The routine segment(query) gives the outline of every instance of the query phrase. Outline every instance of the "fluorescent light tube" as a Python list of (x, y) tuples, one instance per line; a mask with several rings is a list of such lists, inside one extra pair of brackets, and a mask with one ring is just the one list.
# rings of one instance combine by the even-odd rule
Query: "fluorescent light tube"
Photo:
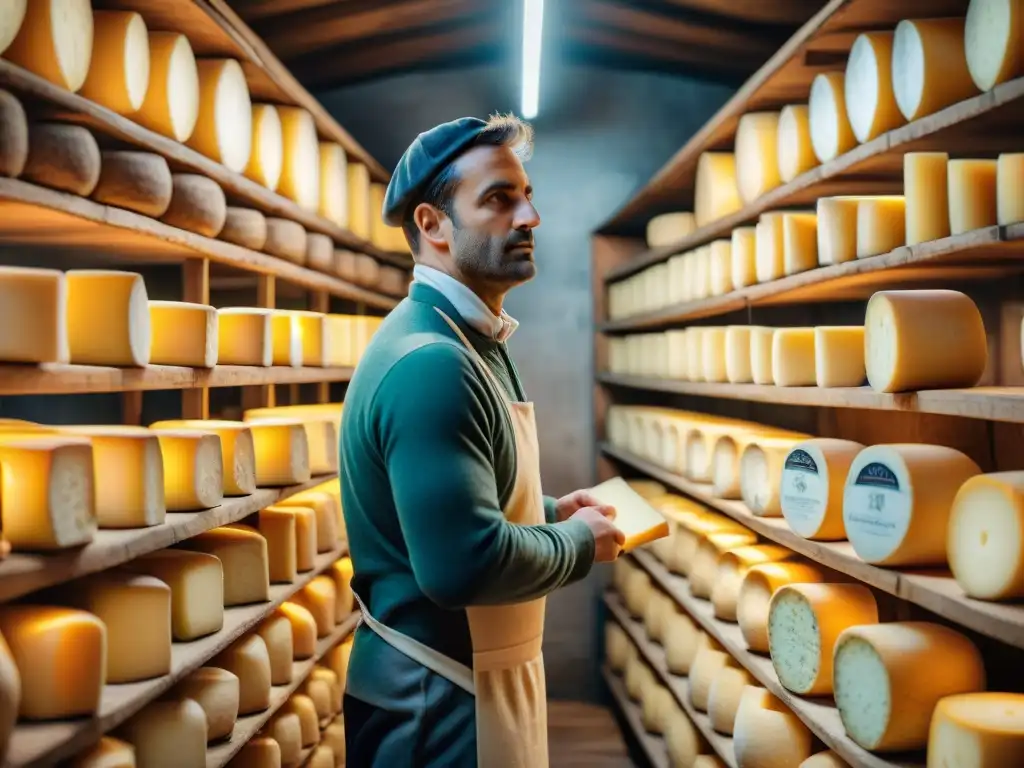
[(537, 115), (539, 103), (541, 48), (544, 0), (524, 0), (522, 83), (522, 118), (533, 119)]

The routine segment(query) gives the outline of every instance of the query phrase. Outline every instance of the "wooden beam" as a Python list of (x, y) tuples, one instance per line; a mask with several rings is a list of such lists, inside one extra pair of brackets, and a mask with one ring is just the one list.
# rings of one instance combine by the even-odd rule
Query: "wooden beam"
[(822, 0), (662, 0), (662, 2), (682, 9), (699, 11), (737, 19), (753, 23), (794, 26), (800, 26), (822, 7)]
[(384, 43), (368, 43), (320, 53), (291, 63), (292, 70), (299, 79), (311, 88), (321, 90), (339, 85), (399, 71), (456, 62), (465, 63), (498, 56), (502, 51), (503, 26), (496, 20), (451, 26), (413, 37), (400, 38)]
[(665, 15), (642, 9), (630, 7), (616, 0), (587, 0), (577, 7), (576, 15), (589, 22), (655, 41), (664, 41), (673, 45), (691, 47), (722, 53), (740, 52), (745, 59), (763, 62), (774, 52), (785, 36), (775, 35), (758, 35), (745, 31), (736, 31), (720, 23), (715, 24), (699, 18), (689, 19), (681, 18), (677, 15)]
[(342, 2), (344, 0), (233, 0), (232, 6), (240, 17), (247, 22), (251, 23), (257, 20), (293, 12)]
[(285, 60), (325, 49), (362, 42), (371, 38), (414, 31), (430, 26), (453, 22), (488, 10), (489, 2), (483, 3), (479, 0), (405, 0), (383, 3), (378, 0), (350, 0), (271, 19), (260, 25), (257, 30), (276, 54)]

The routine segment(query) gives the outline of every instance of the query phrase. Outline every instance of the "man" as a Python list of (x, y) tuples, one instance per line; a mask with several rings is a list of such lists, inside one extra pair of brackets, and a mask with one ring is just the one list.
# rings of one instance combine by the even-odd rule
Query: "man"
[(382, 215), (388, 224), (402, 226), (416, 260), (410, 295), (391, 312), (373, 338), (348, 389), (341, 441), (343, 503), (354, 570), (353, 588), (364, 612), (351, 655), (344, 709), (348, 764), (356, 767), (461, 766), (544, 768), (547, 764), (545, 689), (541, 645), (546, 594), (586, 576), (594, 562), (614, 561), (624, 538), (609, 520), (614, 514), (582, 490), (558, 500), (542, 496), (533, 412), (505, 343), (518, 324), (501, 308), (507, 291), (535, 276), (533, 230), (540, 222), (522, 160), (532, 150), (532, 128), (514, 117), (496, 117), (487, 122), (465, 117), (421, 133), (401, 158), (386, 193)]

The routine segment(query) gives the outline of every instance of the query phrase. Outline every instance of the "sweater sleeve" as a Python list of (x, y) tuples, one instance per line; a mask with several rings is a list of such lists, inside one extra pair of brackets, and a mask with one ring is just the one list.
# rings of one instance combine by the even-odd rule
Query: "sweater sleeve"
[(584, 577), (592, 567), (595, 544), (589, 528), (580, 521), (535, 525), (511, 524), (501, 511), (495, 475), (491, 437), (493, 430), (504, 428), (499, 403), (463, 349), (444, 343), (432, 343), (408, 353), (391, 368), (374, 396), (379, 414), (380, 442), (397, 512), (417, 583), (427, 597), (444, 608), (457, 609), (473, 605), (496, 604), (531, 600)]
[(548, 524), (557, 522), (557, 499), (553, 497), (544, 495), (544, 502), (545, 518)]

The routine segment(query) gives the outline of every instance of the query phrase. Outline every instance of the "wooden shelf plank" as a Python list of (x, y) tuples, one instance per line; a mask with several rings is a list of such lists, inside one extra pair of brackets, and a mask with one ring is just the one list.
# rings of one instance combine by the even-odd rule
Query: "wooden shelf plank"
[(42, 723), (19, 723), (11, 737), (4, 763), (5, 768), (20, 766), (39, 768), (54, 765), (72, 756), (115, 728), (189, 674), (203, 665), (256, 625), (345, 553), (347, 548), (342, 546), (338, 550), (318, 556), (313, 570), (300, 575), (293, 584), (271, 584), (270, 601), (248, 606), (240, 606), (225, 609), (224, 625), (220, 632), (191, 642), (172, 644), (172, 673), (155, 679), (136, 683), (105, 686), (98, 714), (92, 718)]
[(1020, 225), (1008, 227), (993, 226), (913, 246), (903, 246), (889, 253), (834, 265), (823, 266), (776, 280), (747, 287), (719, 296), (677, 304), (632, 317), (603, 323), (599, 328), (605, 332), (620, 332), (653, 329), (736, 311), (749, 307), (788, 303), (801, 303), (866, 298), (877, 290), (923, 283), (987, 280), (1024, 271), (1024, 242)]
[(670, 764), (666, 745), (663, 739), (646, 731), (642, 724), (640, 708), (630, 699), (620, 678), (604, 666), (602, 673), (607, 684), (617, 704), (622, 712), (636, 739), (639, 743), (653, 768), (669, 768)]
[(316, 651), (312, 658), (293, 663), (292, 683), (272, 687), (270, 706), (265, 711), (242, 717), (237, 719), (231, 736), (226, 740), (210, 746), (207, 751), (206, 768), (223, 768), (241, 749), (270, 719), (287, 700), (305, 681), (315, 666), (332, 648), (353, 632), (358, 622), (359, 616), (358, 612), (354, 612), (327, 637), (318, 640)]
[(902, 190), (902, 158), (905, 152), (941, 149), (955, 155), (994, 157), (1001, 151), (1020, 151), (1020, 139), (1004, 128), (1024, 116), (1024, 78), (1018, 78), (997, 86), (993, 91), (975, 96), (882, 135), (829, 162), (811, 169), (790, 182), (768, 192), (733, 214), (706, 225), (676, 243), (644, 251), (607, 274), (606, 281), (618, 280), (678, 253), (685, 252), (718, 238), (727, 237), (734, 227), (753, 223), (764, 211), (803, 206), (813, 207), (818, 197), (846, 194), (884, 194)]
[(1017, 423), (1024, 423), (1024, 387), (980, 387), (968, 389), (934, 390), (893, 394), (877, 392), (867, 386), (849, 388), (779, 387), (767, 385), (695, 382), (607, 373), (599, 373), (596, 380), (607, 385), (647, 391), (788, 405), (914, 412)]
[(714, 751), (729, 768), (737, 768), (732, 738), (717, 732), (713, 729), (708, 715), (695, 709), (690, 699), (687, 677), (673, 674), (668, 668), (665, 651), (661, 645), (649, 639), (642, 623), (631, 617), (620, 596), (613, 591), (605, 592), (604, 600), (615, 619), (623, 628), (643, 656), (673, 694), (680, 705)]
[(50, 245), (63, 249), (82, 248), (101, 253), (107, 257), (135, 262), (146, 261), (180, 262), (199, 254), (215, 262), (253, 273), (271, 275), (291, 283), (388, 310), (398, 303), (397, 299), (359, 287), (335, 277), (262, 253), (186, 231), (129, 211), (100, 204), (88, 199), (10, 178), (0, 178), (0, 239), (9, 244)]
[(325, 474), (300, 485), (283, 488), (263, 488), (248, 496), (228, 498), (219, 506), (196, 512), (168, 512), (164, 524), (146, 528), (117, 530), (105, 529), (99, 530), (92, 542), (77, 549), (45, 554), (28, 553), (15, 551), (0, 561), (0, 601), (8, 601), (32, 592), (122, 564), (147, 553), (165, 548), (216, 527), (236, 522), (270, 505), (331, 479), (335, 476)]
[(329, 235), (339, 246), (377, 256), (383, 260), (405, 266), (411, 265), (411, 259), (380, 251), (371, 243), (360, 238), (289, 199), (203, 155), (184, 144), (150, 130), (77, 94), (69, 92), (10, 62), (0, 59), (0, 85), (32, 103), (27, 104), (30, 113), (43, 118), (53, 118), (86, 126), (93, 131), (167, 158), (173, 168), (202, 174), (217, 182), (231, 199), (270, 215), (297, 221), (309, 230)]
[(790, 530), (784, 519), (754, 517), (742, 502), (719, 499), (712, 495), (710, 485), (698, 484), (663, 469), (631, 453), (607, 444), (601, 444), (602, 452), (738, 521), (765, 538), (787, 547), (807, 558), (883, 591), (925, 608), (958, 624), (1017, 648), (1024, 648), (1024, 605), (988, 602), (967, 597), (951, 575), (943, 569), (902, 571), (877, 567), (864, 562), (857, 556), (849, 542), (817, 542), (804, 539)]
[(847, 736), (834, 702), (826, 698), (806, 699), (795, 695), (784, 688), (778, 680), (770, 658), (753, 653), (747, 647), (738, 625), (715, 619), (711, 602), (692, 597), (686, 579), (670, 573), (648, 552), (634, 550), (633, 557), (670, 596), (741, 665), (745, 668), (766, 688), (786, 704), (827, 746), (835, 751), (855, 768), (921, 768), (925, 765), (924, 756), (920, 754), (888, 756), (890, 760), (864, 750)]
[(297, 368), (282, 366), (264, 367), (227, 365), (206, 369), (148, 365), (140, 368), (121, 368), (56, 364), (26, 365), (0, 364), (0, 395), (101, 393), (108, 392), (204, 388), (350, 381), (354, 369), (348, 367), (330, 368), (301, 367)]

